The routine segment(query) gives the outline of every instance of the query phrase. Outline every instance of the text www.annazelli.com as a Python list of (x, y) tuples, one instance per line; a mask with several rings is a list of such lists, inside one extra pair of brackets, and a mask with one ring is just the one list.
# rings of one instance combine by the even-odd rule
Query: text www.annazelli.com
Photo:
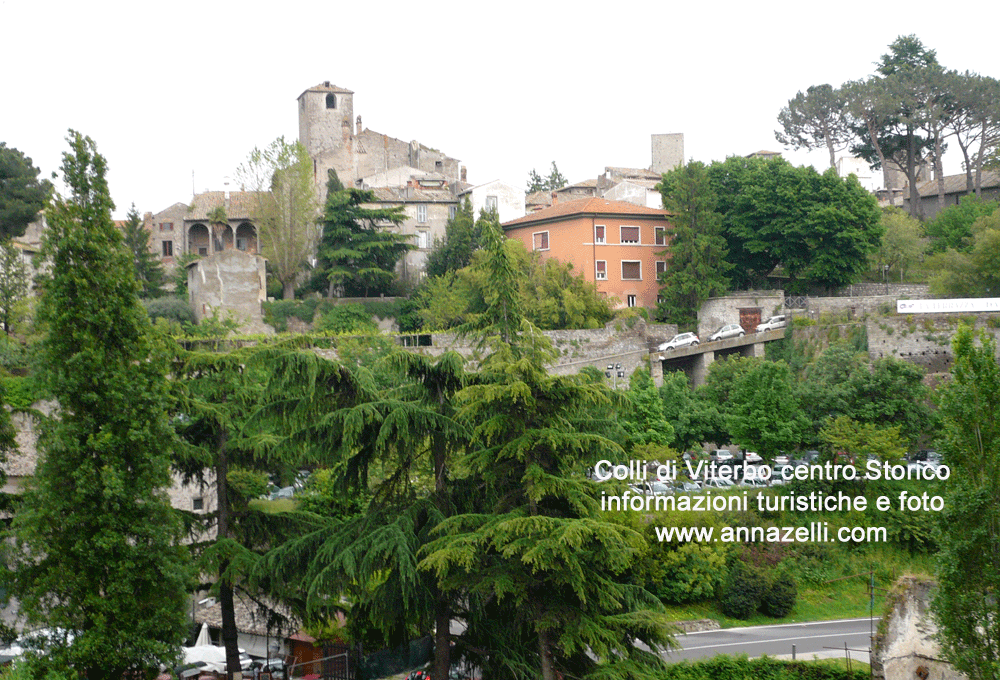
[(727, 526), (719, 528), (717, 534), (715, 527), (669, 527), (659, 526), (654, 528), (659, 542), (669, 542), (673, 541), (707, 543), (711, 542), (734, 543), (763, 542), (772, 543), (816, 543), (837, 542), (842, 543), (887, 542), (887, 532), (885, 527), (836, 527), (831, 529), (827, 522), (810, 522), (808, 526), (788, 527), (735, 527)]

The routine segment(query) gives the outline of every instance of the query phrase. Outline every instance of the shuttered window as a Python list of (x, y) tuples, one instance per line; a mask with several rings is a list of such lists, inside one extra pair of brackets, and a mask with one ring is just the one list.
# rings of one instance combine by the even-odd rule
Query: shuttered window
[(625, 244), (636, 244), (640, 243), (640, 230), (638, 226), (620, 226), (620, 243)]
[(657, 227), (654, 229), (655, 239), (655, 245), (666, 245), (665, 228), (663, 227)]
[(605, 225), (595, 225), (595, 244), (602, 244), (606, 243), (605, 230)]
[(597, 280), (607, 280), (607, 265), (606, 261), (601, 260), (596, 262), (596, 272), (595, 276)]
[(622, 261), (621, 264), (622, 280), (642, 280), (641, 261)]
[(549, 250), (549, 234), (548, 230), (543, 232), (537, 232), (533, 233), (533, 250)]

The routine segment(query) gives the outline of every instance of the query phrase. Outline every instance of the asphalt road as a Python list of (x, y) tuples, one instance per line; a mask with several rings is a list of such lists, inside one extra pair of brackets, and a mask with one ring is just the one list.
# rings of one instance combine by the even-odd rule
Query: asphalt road
[(845, 643), (850, 651), (851, 659), (867, 662), (870, 643), (870, 626), (878, 623), (877, 618), (872, 625), (868, 618), (847, 620), (727, 629), (676, 635), (676, 640), (683, 648), (667, 653), (667, 661), (676, 661), (709, 657), (719, 654), (745, 654), (751, 657), (766, 655), (790, 659), (794, 648), (796, 658), (811, 659), (815, 656), (844, 658)]

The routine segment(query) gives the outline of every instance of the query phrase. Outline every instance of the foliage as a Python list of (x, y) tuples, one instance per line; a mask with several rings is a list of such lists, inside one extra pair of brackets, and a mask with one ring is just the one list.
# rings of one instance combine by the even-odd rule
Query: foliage
[(915, 443), (923, 434), (933, 432), (936, 424), (936, 418), (929, 405), (930, 391), (923, 382), (923, 371), (912, 363), (893, 357), (884, 357), (873, 362), (869, 371), (858, 371), (851, 376), (846, 385), (847, 414), (859, 422), (876, 424), (884, 428), (896, 425), (910, 443)]
[(0, 318), (5, 333), (10, 334), (13, 323), (17, 320), (18, 303), (24, 299), (28, 292), (29, 286), (29, 270), (18, 249), (9, 241), (0, 243)]
[(185, 301), (188, 301), (188, 290), (187, 286), (188, 276), (188, 265), (200, 259), (200, 256), (195, 253), (188, 252), (183, 254), (176, 258), (175, 262), (175, 266), (170, 276), (170, 280), (173, 285), (173, 296)]
[(723, 550), (717, 546), (692, 542), (679, 544), (676, 549), (661, 551), (655, 554), (657, 568), (652, 577), (652, 582), (649, 589), (665, 602), (677, 604), (714, 599), (717, 588), (721, 586), (726, 564), (725, 556)]
[(404, 222), (405, 214), (402, 206), (387, 208), (367, 207), (376, 200), (373, 192), (354, 189), (347, 189), (342, 191), (328, 191), (317, 267), (314, 276), (327, 285), (327, 297), (343, 297), (376, 295), (389, 292), (395, 278), (395, 268), (400, 259), (413, 248), (408, 237), (390, 229)]
[(751, 366), (735, 380), (727, 412), (726, 421), (734, 441), (742, 446), (755, 450), (769, 461), (780, 452), (795, 450), (808, 424), (800, 410), (792, 386), (792, 377), (789, 367), (782, 362), (761, 361)]
[(898, 425), (884, 428), (871, 423), (859, 423), (846, 416), (839, 416), (835, 418), (830, 418), (819, 432), (818, 437), (824, 443), (832, 454), (846, 454), (856, 466), (863, 467), (869, 456), (873, 456), (882, 461), (898, 461), (906, 454), (906, 448)]
[(140, 297), (144, 299), (160, 297), (163, 293), (162, 285), (164, 280), (164, 273), (158, 257), (150, 251), (149, 232), (144, 226), (142, 218), (133, 204), (127, 214), (123, 230), (124, 243), (127, 249), (131, 254), (135, 270), (136, 277), (140, 284)]
[(41, 379), (60, 406), (59, 417), (46, 425), (40, 443), (43, 453), (11, 531), (15, 546), (8, 590), (19, 599), (21, 616), (29, 623), (66, 633), (47, 652), (29, 662), (38, 671), (72, 668), (88, 678), (119, 678), (133, 673), (146, 675), (175, 660), (187, 631), (186, 600), (189, 573), (183, 549), (177, 544), (181, 530), (164, 491), (171, 482), (168, 459), (175, 445), (166, 416), (168, 387), (163, 354), (150, 338), (148, 317), (139, 302), (133, 266), (110, 216), (113, 208), (106, 180), (106, 164), (91, 139), (70, 131), (70, 151), (64, 154), (63, 174), (71, 195), (57, 201), (50, 213), (42, 250), (53, 261), (38, 313), (46, 334), (41, 344)]
[(748, 619), (756, 613), (768, 588), (767, 577), (759, 569), (741, 561), (737, 561), (732, 565), (723, 586), (720, 601), (720, 607), (723, 613), (734, 618), (744, 620)]
[(950, 249), (962, 252), (970, 252), (973, 244), (973, 224), (979, 219), (993, 214), (998, 208), (998, 202), (994, 200), (984, 200), (974, 195), (961, 196), (958, 204), (948, 206), (925, 224), (926, 235), (931, 239), (930, 249), (933, 254)]
[(625, 402), (618, 419), (629, 438), (625, 446), (626, 451), (630, 451), (634, 445), (653, 444), (663, 446), (670, 444), (674, 437), (673, 428), (666, 419), (663, 401), (660, 397), (647, 369), (641, 368), (633, 372), (629, 381), (629, 387), (625, 394)]
[(0, 388), (2, 392), (3, 403), (14, 410), (27, 410), (32, 408), (35, 404), (46, 396), (44, 388), (33, 376), (7, 376), (0, 378)]
[(665, 174), (658, 188), (661, 194), (664, 208), (672, 214), (669, 246), (663, 254), (669, 257), (670, 266), (660, 282), (663, 301), (659, 303), (657, 313), (659, 319), (687, 328), (695, 324), (699, 310), (707, 298), (723, 294), (730, 284), (726, 273), (734, 266), (727, 260), (726, 242), (721, 233), (721, 216), (715, 211), (716, 199), (704, 164), (692, 161)]
[(675, 445), (682, 450), (688, 450), (706, 441), (722, 441), (728, 438), (724, 428), (723, 417), (716, 404), (710, 399), (702, 398), (703, 392), (693, 392), (688, 377), (681, 371), (675, 371), (664, 375), (659, 392), (667, 422), (673, 427)]
[(316, 320), (314, 330), (321, 332), (338, 333), (376, 333), (378, 329), (370, 314), (359, 304), (347, 304), (345, 305), (337, 305), (333, 307)]
[(173, 297), (165, 297), (144, 300), (143, 304), (151, 321), (161, 318), (180, 324), (194, 324), (196, 319), (189, 303), (183, 300)]
[(430, 278), (438, 277), (471, 265), (472, 254), (479, 248), (479, 228), (473, 214), (471, 203), (467, 197), (459, 206), (454, 216), (449, 219), (446, 225), (444, 241), (435, 241), (434, 249), (428, 256), (425, 268), (425, 275)]
[(544, 179), (533, 169), (529, 172), (526, 194), (529, 194), (541, 191), (554, 191), (566, 185), (568, 181), (559, 171), (554, 160), (552, 162), (549, 174)]
[(845, 150), (852, 139), (852, 132), (842, 114), (845, 103), (843, 93), (828, 84), (808, 87), (806, 93), (800, 91), (779, 113), (778, 120), (783, 130), (775, 132), (776, 139), (782, 144), (795, 150), (826, 147), (830, 157), (830, 168), (836, 167), (836, 153)]
[(31, 159), (15, 148), (7, 147), (6, 142), (0, 142), (0, 241), (6, 241), (13, 237), (24, 235), (27, 227), (48, 204), (52, 191), (52, 184), (47, 180), (38, 180), (40, 170), (34, 166)]
[(670, 664), (661, 676), (662, 680), (718, 680), (728, 678), (765, 678), (769, 680), (867, 680), (870, 671), (866, 668), (857, 668), (851, 672), (838, 665), (822, 662), (784, 661), (765, 656), (753, 659), (725, 654), (719, 654), (700, 661), (685, 661)]
[(793, 611), (797, 598), (797, 589), (794, 577), (787, 571), (780, 571), (768, 579), (768, 584), (761, 598), (760, 605), (761, 612), (773, 618), (783, 618)]
[(724, 216), (722, 225), (731, 261), (738, 264), (729, 276), (737, 287), (762, 286), (775, 267), (780, 265), (787, 280), (786, 289), (792, 292), (801, 292), (813, 287), (834, 288), (855, 281), (866, 269), (869, 255), (875, 250), (882, 235), (877, 204), (873, 196), (860, 185), (855, 177), (839, 178), (833, 168), (821, 174), (811, 167), (795, 167), (783, 159), (764, 160), (730, 157), (724, 163), (714, 162), (708, 171), (718, 198), (718, 211)]
[(1000, 255), (1000, 208), (992, 213), (976, 220), (972, 227), (972, 247), (966, 252), (950, 249), (929, 259), (929, 265), (938, 271), (929, 281), (932, 294), (956, 297), (981, 297), (995, 295), (1000, 288), (1000, 280), (995, 263)]
[(319, 211), (313, 179), (313, 162), (304, 146), (299, 142), (288, 143), (282, 136), (262, 150), (255, 148), (238, 171), (239, 180), (253, 193), (255, 200), (253, 219), (256, 226), (260, 252), (267, 259), (269, 269), (283, 286), (283, 299), (293, 299), (296, 279), (315, 255), (320, 235), (317, 220)]
[(1000, 618), (995, 594), (1000, 586), (1000, 509), (995, 502), (1000, 489), (1000, 460), (996, 454), (1000, 445), (1000, 365), (997, 361), (995, 341), (983, 332), (977, 338), (970, 327), (962, 325), (953, 340), (954, 362), (951, 381), (941, 389), (940, 402), (943, 430), (939, 447), (952, 470), (948, 500), (940, 521), (939, 590), (932, 606), (939, 628), (943, 654), (961, 671), (976, 680), (994, 679), (1000, 676), (1000, 656), (995, 643), (1000, 635)]
[(901, 281), (905, 270), (921, 260), (924, 249), (924, 241), (921, 237), (921, 228), (919, 222), (896, 207), (887, 207), (882, 210), (882, 223), (884, 233), (877, 249), (872, 258), (879, 274), (887, 280), (890, 272), (898, 270)]

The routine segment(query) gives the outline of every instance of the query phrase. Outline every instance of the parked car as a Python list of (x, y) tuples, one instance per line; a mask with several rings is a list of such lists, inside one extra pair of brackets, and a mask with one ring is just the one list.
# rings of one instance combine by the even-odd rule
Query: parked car
[(779, 328), (787, 327), (787, 320), (785, 315), (776, 315), (757, 325), (756, 330), (758, 332), (773, 330)]
[(684, 483), (679, 484), (679, 490), (686, 493), (697, 493), (702, 491), (703, 489), (701, 482), (695, 481), (682, 482)]
[(709, 336), (709, 341), (716, 341), (733, 337), (741, 337), (745, 335), (745, 331), (740, 324), (729, 324), (719, 328), (716, 332)]
[(689, 332), (675, 335), (672, 339), (662, 344), (658, 347), (658, 351), (665, 351), (687, 346), (695, 346), (699, 344), (699, 337), (694, 333)]
[(760, 463), (764, 460), (758, 453), (751, 451), (747, 451), (744, 455), (744, 461), (749, 464), (755, 464)]
[(734, 457), (731, 451), (720, 449), (710, 451), (709, 456), (710, 460), (718, 462), (728, 461), (732, 461)]
[(725, 489), (731, 489), (735, 487), (735, 483), (731, 479), (717, 477), (706, 479), (702, 488), (709, 489), (714, 489), (718, 490)]

